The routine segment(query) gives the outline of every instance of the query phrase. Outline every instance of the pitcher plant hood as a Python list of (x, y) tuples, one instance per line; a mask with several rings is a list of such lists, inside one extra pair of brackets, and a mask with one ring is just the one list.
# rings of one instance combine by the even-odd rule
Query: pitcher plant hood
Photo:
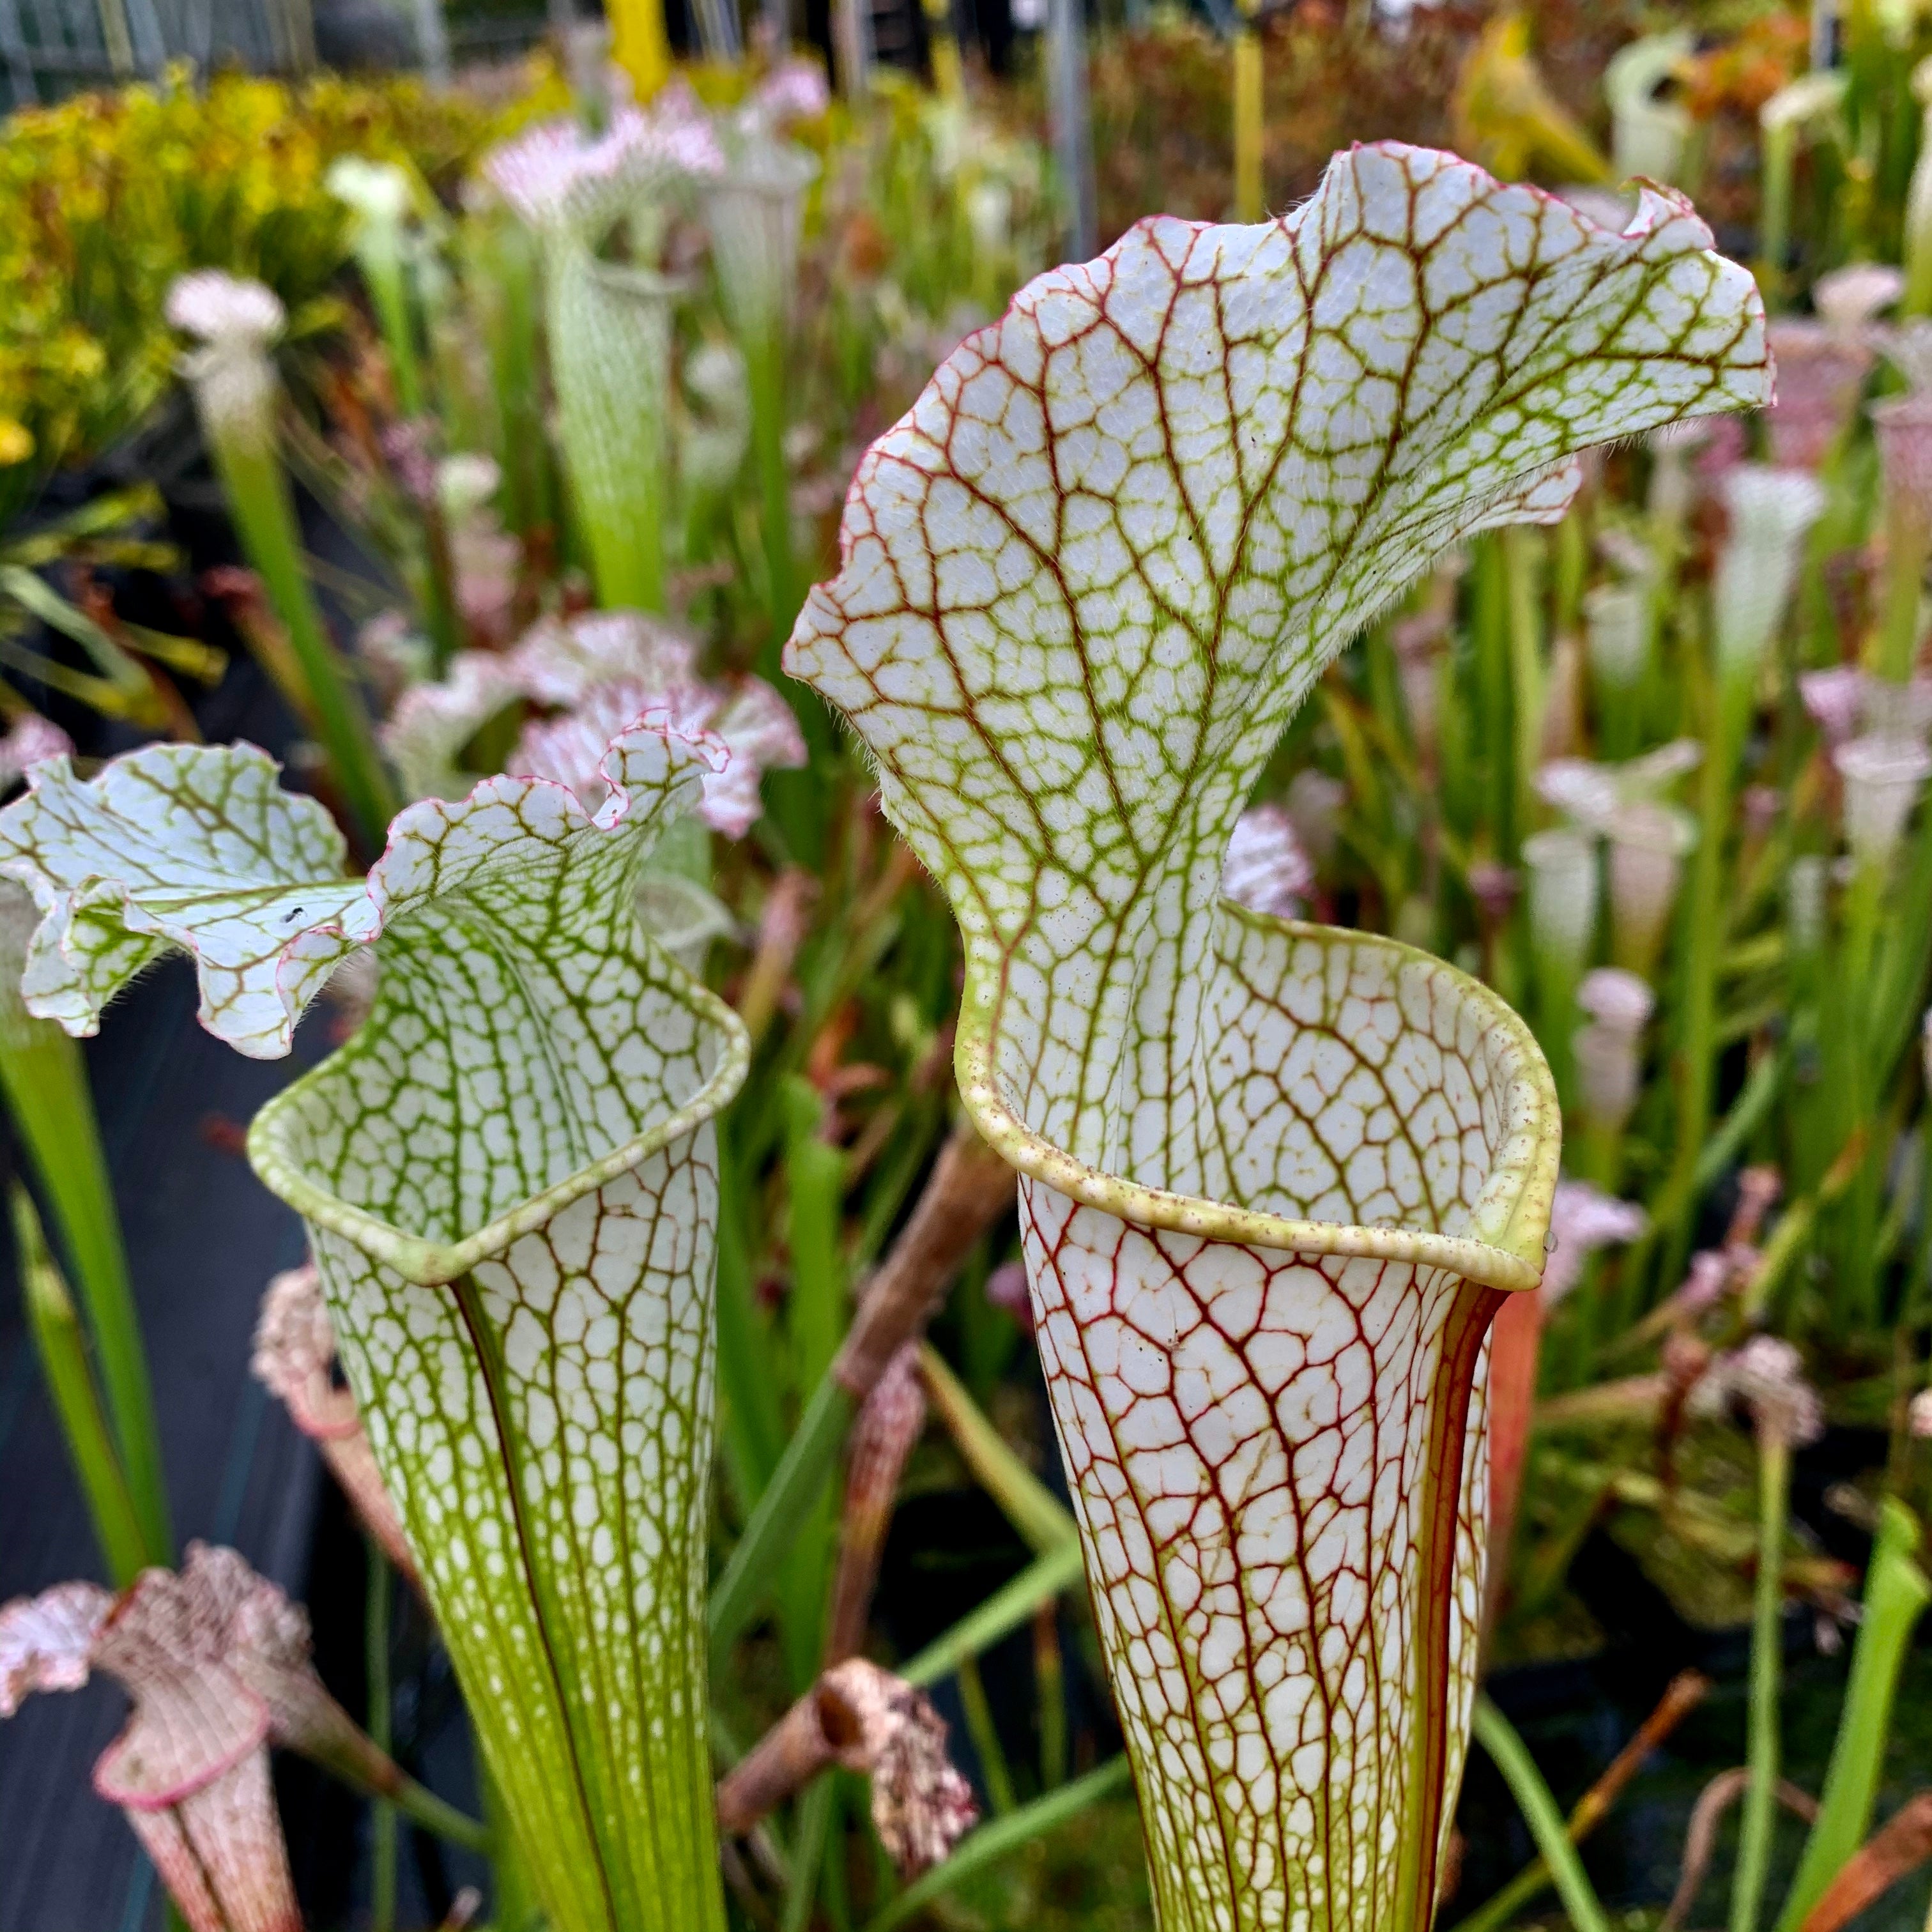
[(603, 797), (592, 808), (562, 784), (530, 776), (488, 778), (460, 802), (424, 801), (401, 812), (367, 880), (344, 878), (342, 841), (319, 803), (280, 790), (272, 762), (251, 747), (149, 746), (82, 783), (60, 760), (36, 768), (32, 793), (0, 814), (0, 868), (28, 884), (44, 913), (26, 976), (29, 1006), (83, 1032), (122, 980), (170, 946), (193, 954), (208, 1028), (256, 1058), (286, 1052), (298, 1016), (344, 961), (373, 945), (380, 963), (372, 1008), (350, 1042), (269, 1102), (250, 1129), (250, 1156), (262, 1180), (306, 1218), (344, 1368), (548, 1916), (559, 1932), (723, 1927), (711, 1826), (702, 1639), (718, 1169), (712, 1118), (742, 1079), (748, 1048), (736, 1018), (644, 932), (634, 910), (639, 868), (668, 818), (698, 806), (703, 778), (730, 756), (721, 740), (647, 716), (618, 734), (602, 759)]
[(1486, 527), (1559, 518), (1579, 484), (1576, 452), (1685, 418), (1764, 403), (1772, 386), (1760, 302), (1682, 197), (1647, 188), (1624, 233), (1444, 154), (1387, 144), (1338, 155), (1308, 204), (1257, 227), (1144, 221), (1095, 262), (1042, 276), (955, 353), (862, 464), (844, 511), (839, 575), (812, 593), (786, 664), (843, 712), (876, 762), (884, 808), (950, 896), (968, 955), (956, 1070), (975, 1124), (1022, 1173), (1022, 1225), (1040, 1342), (1145, 1821), (1162, 1926), (1416, 1929), (1428, 1921), (1437, 1849), (1466, 1732), (1480, 1578), (1480, 1349), (1500, 1293), (1536, 1284), (1556, 1168), (1559, 1118), (1547, 1071), (1526, 1028), (1486, 988), (1396, 943), (1254, 916), (1220, 896), (1231, 836), (1286, 722), (1346, 640), (1447, 549)]

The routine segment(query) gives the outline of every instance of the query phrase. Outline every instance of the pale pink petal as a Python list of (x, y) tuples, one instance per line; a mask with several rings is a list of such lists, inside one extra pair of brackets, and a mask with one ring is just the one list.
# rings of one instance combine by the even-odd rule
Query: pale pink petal
[(66, 733), (38, 713), (28, 712), (19, 717), (0, 740), (0, 791), (9, 788), (41, 760), (71, 754), (74, 746)]
[(627, 610), (584, 614), (568, 621), (548, 620), (532, 628), (506, 659), (510, 676), (523, 694), (553, 707), (574, 705), (596, 685), (627, 680), (659, 691), (696, 682), (695, 649), (686, 634), (661, 620)]
[(1550, 1232), (1555, 1240), (1545, 1269), (1540, 1294), (1546, 1307), (1554, 1305), (1574, 1288), (1590, 1254), (1606, 1246), (1625, 1244), (1641, 1238), (1648, 1228), (1648, 1217), (1641, 1206), (1612, 1198), (1590, 1184), (1566, 1179), (1558, 1184), (1552, 1210)]
[(1220, 889), (1223, 896), (1256, 914), (1283, 919), (1298, 918), (1316, 881), (1314, 867), (1286, 811), (1277, 805), (1267, 804), (1246, 811), (1235, 824), (1223, 863)]
[(251, 1372), (286, 1406), (298, 1428), (317, 1443), (330, 1469), (364, 1526), (394, 1566), (413, 1582), (418, 1579), (414, 1557), (377, 1467), (352, 1390), (334, 1378), (336, 1341), (322, 1292), (319, 1274), (312, 1262), (275, 1276), (266, 1293), (256, 1328)]
[(52, 1587), (36, 1596), (17, 1598), (0, 1607), (0, 1718), (14, 1715), (27, 1696), (38, 1691), (69, 1690), (82, 1687), (88, 1682), (92, 1646), (113, 1600), (112, 1592), (92, 1582), (77, 1581)]

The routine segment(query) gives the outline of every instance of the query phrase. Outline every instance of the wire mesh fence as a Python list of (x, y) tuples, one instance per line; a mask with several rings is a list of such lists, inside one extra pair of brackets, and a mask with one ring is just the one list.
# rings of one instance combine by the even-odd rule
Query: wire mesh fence
[(445, 8), (440, 0), (0, 0), (0, 112), (58, 99), (80, 88), (158, 76), (172, 64), (184, 62), (202, 73), (223, 67), (298, 76), (320, 64), (342, 68), (422, 68), (435, 76), (446, 74), (450, 62), (509, 52), (539, 38), (553, 22), (542, 0), (507, 5), (500, 0)]

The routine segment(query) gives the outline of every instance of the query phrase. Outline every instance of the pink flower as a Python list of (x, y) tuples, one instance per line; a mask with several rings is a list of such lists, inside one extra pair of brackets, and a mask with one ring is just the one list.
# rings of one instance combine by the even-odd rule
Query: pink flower
[(1768, 335), (1777, 366), (1777, 394), (1766, 416), (1775, 465), (1814, 470), (1821, 466), (1849, 418), (1872, 360), (1870, 348), (1816, 322), (1778, 320), (1769, 324)]
[(116, 1677), (134, 1701), (128, 1724), (97, 1762), (93, 1780), (97, 1793), (122, 1808), (193, 1932), (300, 1932), (300, 1920), (270, 1784), (267, 1748), (272, 1724), (268, 1704), (228, 1666), (231, 1621), (236, 1606), (215, 1558), (240, 1558), (194, 1545), (183, 1574), (150, 1569), (117, 1602), (91, 1585), (71, 1585), (0, 1609), (0, 1676), (9, 1694), (2, 1708), (10, 1713), (20, 1690), (79, 1688), (94, 1669)]
[(779, 127), (792, 122), (817, 119), (829, 110), (831, 94), (823, 68), (817, 61), (795, 57), (784, 61), (760, 82), (753, 96), (754, 104), (771, 124)]
[(1554, 1306), (1575, 1287), (1589, 1255), (1603, 1247), (1626, 1244), (1640, 1238), (1648, 1230), (1648, 1216), (1640, 1205), (1614, 1198), (1588, 1184), (1567, 1179), (1558, 1181), (1553, 1200), (1550, 1228), (1554, 1241), (1545, 1265), (1540, 1294), (1545, 1308)]
[(1856, 665), (1844, 664), (1801, 674), (1798, 679), (1800, 695), (1805, 710), (1820, 728), (1828, 746), (1834, 748), (1849, 740), (1858, 731), (1867, 702), (1868, 681), (1867, 674)]
[(706, 773), (699, 815), (706, 824), (731, 838), (742, 837), (762, 810), (758, 783), (764, 769), (802, 765), (806, 751), (791, 710), (770, 686), (747, 676), (733, 684), (691, 683), (658, 689), (636, 678), (593, 685), (574, 710), (555, 719), (526, 724), (508, 764), (510, 771), (550, 778), (568, 786), (590, 810), (600, 806), (608, 788), (598, 767), (612, 740), (641, 718), (664, 718), (686, 737), (716, 740), (722, 754), (717, 766)]
[(1253, 912), (1281, 919), (1298, 919), (1315, 882), (1315, 869), (1286, 810), (1269, 803), (1249, 810), (1237, 821), (1224, 862), (1221, 884), (1222, 896)]
[(648, 712), (716, 740), (719, 761), (706, 776), (700, 816), (712, 827), (732, 838), (742, 836), (762, 809), (758, 783), (765, 770), (802, 766), (807, 753), (791, 709), (770, 686), (749, 675), (709, 681), (698, 676), (693, 644), (674, 626), (632, 610), (613, 610), (539, 622), (509, 653), (459, 652), (443, 682), (416, 686), (404, 694), (382, 733), (383, 745), (415, 795), (460, 797), (473, 781), (456, 768), (455, 759), (483, 724), (518, 698), (561, 714), (534, 718), (524, 725), (507, 770), (564, 783), (593, 812), (606, 795), (598, 765), (614, 737)]
[(603, 134), (592, 137), (573, 115), (537, 124), (489, 152), (482, 166), (484, 176), (523, 220), (537, 227), (588, 224), (615, 217), (627, 197), (676, 178), (714, 176), (722, 170), (723, 158), (707, 121), (686, 109), (687, 96), (666, 88), (649, 112), (627, 103), (614, 109)]
[(364, 1789), (392, 1796), (417, 1790), (326, 1690), (311, 1664), (308, 1616), (232, 1550), (192, 1542), (180, 1573), (150, 1568), (117, 1599), (96, 1585), (74, 1582), (0, 1607), (0, 1717), (10, 1715), (29, 1691), (79, 1689), (97, 1670), (117, 1678), (134, 1702), (128, 1724), (97, 1762), (93, 1782), (98, 1795), (121, 1806), (194, 1932), (301, 1932), (268, 1774), (269, 1744), (295, 1749)]
[(1802, 1360), (1795, 1347), (1778, 1338), (1760, 1334), (1739, 1348), (1718, 1358), (1691, 1396), (1690, 1406), (1700, 1414), (1722, 1414), (1734, 1400), (1744, 1405), (1761, 1436), (1774, 1438), (1790, 1448), (1816, 1441), (1824, 1432), (1825, 1419), (1820, 1398), (1802, 1373)]
[(22, 713), (0, 739), (0, 791), (4, 791), (26, 775), (32, 766), (46, 758), (71, 754), (74, 747), (67, 734), (40, 715), (30, 711)]

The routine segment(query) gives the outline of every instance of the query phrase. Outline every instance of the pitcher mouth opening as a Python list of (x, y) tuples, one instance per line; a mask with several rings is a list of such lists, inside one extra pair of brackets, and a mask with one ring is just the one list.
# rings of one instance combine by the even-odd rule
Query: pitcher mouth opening
[(746, 1078), (750, 1060), (750, 1037), (734, 1010), (667, 955), (660, 964), (666, 988), (716, 1037), (717, 1064), (690, 1099), (609, 1151), (453, 1242), (437, 1242), (406, 1233), (316, 1184), (284, 1148), (282, 1136), (290, 1114), (319, 1084), (340, 1076), (338, 1053), (276, 1096), (258, 1112), (248, 1132), (249, 1161), (262, 1184), (307, 1220), (350, 1241), (378, 1262), (420, 1286), (446, 1286), (548, 1222), (565, 1208), (694, 1132), (728, 1106)]
[(1470, 1217), (1473, 1232), (1460, 1236), (1390, 1226), (1366, 1226), (1266, 1213), (1132, 1181), (1085, 1162), (1028, 1126), (1004, 1093), (994, 1065), (998, 975), (968, 968), (955, 1052), (955, 1074), (966, 1108), (982, 1139), (1015, 1169), (1084, 1204), (1143, 1228), (1313, 1256), (1357, 1257), (1438, 1269), (1508, 1293), (1534, 1289), (1542, 1279), (1545, 1240), (1560, 1157), (1560, 1108), (1548, 1066), (1529, 1028), (1493, 991), (1432, 955), (1382, 935), (1261, 915), (1223, 899), (1222, 913), (1254, 928), (1322, 943), (1376, 947), (1449, 978), (1460, 997), (1480, 1011), (1492, 1052), (1504, 1061), (1505, 1134)]

